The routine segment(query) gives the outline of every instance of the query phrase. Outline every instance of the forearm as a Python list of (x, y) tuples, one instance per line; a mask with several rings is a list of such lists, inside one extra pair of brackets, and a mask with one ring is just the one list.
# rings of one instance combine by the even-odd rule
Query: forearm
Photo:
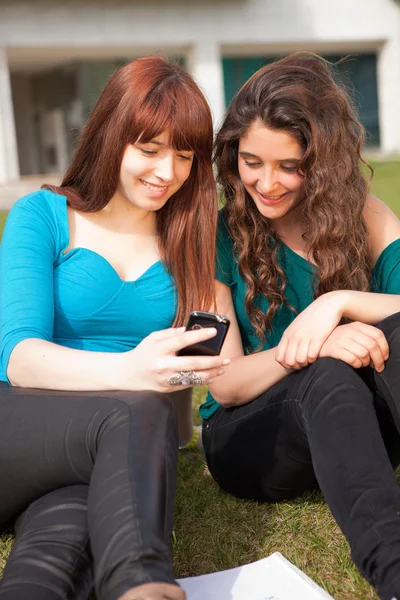
[(342, 316), (350, 319), (354, 321), (359, 321), (364, 323), (373, 325), (393, 314), (400, 312), (400, 295), (374, 293), (351, 291), (341, 291), (339, 292), (333, 292), (341, 295), (342, 309)]
[(8, 377), (12, 384), (19, 387), (62, 390), (98, 391), (116, 389), (124, 389), (124, 379), (121, 373), (121, 353), (94, 352), (71, 349), (46, 341), (32, 338), (24, 340), (17, 344), (11, 354), (7, 371)]
[(258, 396), (288, 375), (293, 370), (282, 367), (275, 359), (275, 348), (249, 355), (233, 358), (230, 367), (229, 372), (219, 378), (214, 383), (209, 386), (211, 394), (217, 402), (226, 407), (245, 404)]

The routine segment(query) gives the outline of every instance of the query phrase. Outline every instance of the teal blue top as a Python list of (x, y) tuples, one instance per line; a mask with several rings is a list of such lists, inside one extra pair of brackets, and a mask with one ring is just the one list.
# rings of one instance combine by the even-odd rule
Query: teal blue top
[[(245, 309), (245, 296), (247, 287), (240, 275), (238, 266), (234, 256), (233, 245), (222, 211), (219, 216), (219, 222), (217, 238), (217, 278), (222, 282), (230, 287), (241, 336), (243, 347), (246, 354), (255, 350), (259, 344), (259, 340), (255, 335), (253, 327), (250, 322)], [(313, 265), (281, 242), (278, 251), (278, 260), (286, 275), (287, 283), (285, 295), (289, 304), (299, 312), (305, 309), (313, 300)], [(371, 282), (371, 291), (379, 293), (400, 294), (400, 238), (391, 243), (380, 255), (373, 270)], [(278, 310), (274, 316), (271, 334), (267, 334), (262, 350), (277, 346), (285, 330), (297, 316), (284, 304)], [(209, 418), (219, 409), (219, 405), (209, 393), (206, 401), (200, 408), (200, 414), (205, 419)], [(269, 304), (265, 297), (259, 297), (255, 300), (260, 309), (266, 314)]]
[(134, 349), (150, 332), (171, 327), (176, 314), (176, 291), (173, 280), (162, 261), (156, 262), (134, 281), (123, 281), (105, 258), (93, 251), (83, 248), (74, 248), (65, 253), (69, 243), (67, 201), (65, 197), (49, 191), (41, 190), (24, 197), (13, 206), (8, 216), (1, 243), (0, 258), (0, 381), (8, 381), (7, 368), (11, 352), (20, 341), (29, 338), (38, 338), (71, 348), (93, 351), (122, 352)]

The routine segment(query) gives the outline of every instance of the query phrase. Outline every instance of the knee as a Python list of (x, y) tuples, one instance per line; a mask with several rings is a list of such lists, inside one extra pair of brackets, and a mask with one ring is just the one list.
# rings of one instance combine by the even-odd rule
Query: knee
[(308, 377), (305, 377), (300, 393), (301, 403), (320, 407), (328, 405), (338, 405), (343, 401), (348, 403), (349, 397), (354, 398), (358, 397), (363, 398), (363, 402), (370, 400), (372, 403), (373, 398), (369, 388), (354, 368), (341, 360), (328, 357), (324, 357), (318, 359), (306, 368), (308, 371)]
[(167, 394), (148, 390), (144, 390), (145, 391), (131, 392), (133, 393), (125, 392), (116, 396), (117, 406), (120, 402), (120, 409), (123, 413), (126, 411), (132, 415), (138, 417), (152, 416), (156, 415), (158, 419), (167, 419), (175, 415), (175, 408), (173, 403)]
[(65, 536), (68, 536), (70, 529), (73, 536), (78, 536), (80, 531), (86, 540), (87, 534), (87, 507), (88, 485), (75, 485), (60, 488), (48, 493), (34, 501), (30, 505), (18, 518), (14, 525), (15, 530), (18, 535), (23, 536), (25, 532), (30, 534), (33, 530), (41, 531), (45, 531), (48, 526), (62, 523), (65, 527)]
[(335, 358), (327, 357), (321, 357), (307, 367), (311, 379), (317, 379), (322, 382), (326, 382), (329, 381), (331, 385), (337, 382), (341, 382), (345, 380), (352, 380), (357, 376), (353, 368), (343, 361)]
[(107, 430), (114, 425), (118, 429), (125, 424), (132, 431), (133, 429), (137, 433), (146, 430), (155, 434), (161, 431), (168, 431), (173, 435), (178, 432), (177, 416), (175, 408), (167, 394), (156, 392), (149, 390), (134, 392), (119, 392), (111, 398), (112, 402), (112, 409), (109, 414)]

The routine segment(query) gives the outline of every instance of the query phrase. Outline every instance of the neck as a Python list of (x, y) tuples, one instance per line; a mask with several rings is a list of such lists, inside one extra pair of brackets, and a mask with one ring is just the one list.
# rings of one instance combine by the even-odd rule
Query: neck
[(156, 213), (135, 207), (132, 203), (125, 199), (115, 195), (102, 210), (97, 213), (98, 217), (108, 224), (108, 226), (114, 229), (118, 229), (121, 233), (126, 232), (131, 234), (156, 235)]
[(294, 241), (300, 242), (303, 238), (304, 229), (300, 217), (299, 212), (296, 208), (292, 211), (291, 211), (282, 217), (274, 220), (270, 222), (274, 230), (278, 237), (285, 241)]

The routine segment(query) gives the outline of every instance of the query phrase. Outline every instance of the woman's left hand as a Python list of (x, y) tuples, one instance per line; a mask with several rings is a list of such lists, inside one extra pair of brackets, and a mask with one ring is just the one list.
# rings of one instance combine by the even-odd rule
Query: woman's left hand
[(300, 369), (315, 361), (318, 357), (323, 344), (341, 320), (344, 308), (344, 297), (339, 290), (325, 294), (316, 299), (303, 311), (294, 320), (285, 331), (277, 347), (275, 358), (283, 367), (288, 368)]

